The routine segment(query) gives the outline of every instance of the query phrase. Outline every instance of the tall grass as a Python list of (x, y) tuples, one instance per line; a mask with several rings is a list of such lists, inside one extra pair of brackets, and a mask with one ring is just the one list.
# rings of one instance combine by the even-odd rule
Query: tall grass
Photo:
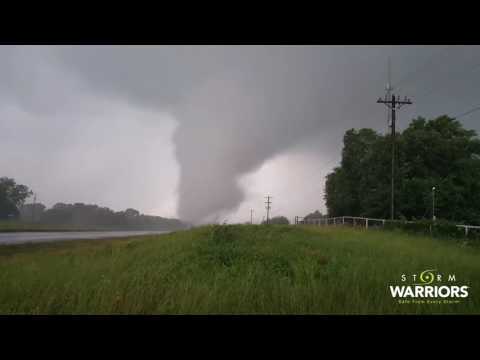
[[(0, 246), (0, 313), (67, 314), (329, 314), (479, 313), (480, 259), (479, 249), (424, 237), (393, 232), (337, 228), (279, 226), (232, 225), (228, 226), (208, 226), (169, 234), (117, 240), (83, 241), (38, 245)], [(414, 274), (426, 269), (437, 269), (442, 272), (456, 274), (457, 281), (470, 286), (470, 296), (459, 304), (443, 305), (411, 305), (399, 304), (391, 297), (388, 286), (399, 284), (400, 274)]]

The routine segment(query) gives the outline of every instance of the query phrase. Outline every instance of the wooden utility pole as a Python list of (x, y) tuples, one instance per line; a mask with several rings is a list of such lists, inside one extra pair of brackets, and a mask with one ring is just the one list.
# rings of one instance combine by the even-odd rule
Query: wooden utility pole
[(255, 210), (251, 209), (250, 211), (251, 217), (251, 224), (253, 224), (253, 211)]
[(271, 208), (271, 202), (270, 200), (271, 196), (266, 196), (267, 201), (265, 202), (266, 206), (267, 214), (266, 223), (269, 224), (269, 212)]
[(34, 195), (32, 207), (32, 223), (34, 222), (35, 212), (36, 196), (35, 192)]
[(404, 100), (395, 99), (395, 95), (392, 94), (391, 99), (388, 99), (386, 94), (384, 99), (379, 98), (376, 103), (382, 103), (386, 105), (391, 111), (391, 131), (392, 153), (391, 178), (391, 219), (394, 220), (394, 178), (395, 172), (394, 168), (395, 164), (395, 138), (396, 130), (395, 126), (396, 116), (396, 110), (400, 109), (404, 105), (408, 104), (412, 104), (411, 100), (405, 97)]

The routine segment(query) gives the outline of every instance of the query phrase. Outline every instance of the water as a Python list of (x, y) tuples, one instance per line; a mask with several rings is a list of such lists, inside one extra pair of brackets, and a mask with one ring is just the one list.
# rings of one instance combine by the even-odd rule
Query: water
[(0, 245), (31, 243), (35, 243), (70, 240), (91, 239), (99, 239), (114, 238), (147, 235), (168, 233), (171, 231), (73, 231), (71, 232), (20, 232), (0, 233)]

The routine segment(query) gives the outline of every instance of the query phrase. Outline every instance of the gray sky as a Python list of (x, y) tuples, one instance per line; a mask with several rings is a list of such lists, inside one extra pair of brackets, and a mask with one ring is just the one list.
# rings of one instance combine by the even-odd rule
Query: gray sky
[[(0, 46), (0, 175), (12, 177), (32, 188), (38, 195), (38, 200), (49, 206), (59, 201), (95, 203), (119, 210), (132, 207), (146, 213), (201, 222), (227, 219), (231, 222), (249, 220), (252, 207), (259, 222), (265, 214), (264, 195), (273, 195), (272, 215), (285, 215), (291, 218), (316, 210), (325, 211), (323, 196), (325, 175), (339, 162), (343, 133), (350, 128), (370, 127), (382, 132), (387, 129), (385, 107), (375, 102), (383, 94), (387, 76), (387, 58), (391, 56), (393, 85), (399, 84), (394, 92), (409, 96), (415, 104), (400, 110), (397, 125), (402, 129), (415, 116), (457, 115), (480, 104), (477, 90), (480, 77), (480, 48), (476, 46), (13, 46)], [(480, 130), (479, 112), (459, 119), (468, 127)]]

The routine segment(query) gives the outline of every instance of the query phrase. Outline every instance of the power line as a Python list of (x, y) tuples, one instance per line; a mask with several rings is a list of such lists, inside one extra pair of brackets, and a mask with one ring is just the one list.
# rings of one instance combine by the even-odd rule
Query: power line
[[(436, 85), (438, 86), (433, 86), (430, 88), (425, 92), (422, 93), (424, 94), (416, 95), (417, 99), (419, 97), (423, 100), (429, 96), (436, 93), (438, 91), (440, 91), (446, 88)], [(474, 71), (480, 68), (480, 63), (477, 63), (473, 66), (469, 67), (465, 69), (461, 69), (461, 70), (454, 73), (455, 74), (463, 74), (464, 76), (468, 75), (471, 71)], [(460, 80), (464, 77), (462, 76), (461, 75)], [(458, 77), (457, 80), (459, 80)]]
[[(385, 100), (390, 101), (391, 101), (391, 92), (392, 92), (394, 88), (391, 84), (391, 60), (389, 56), (388, 58), (387, 69), (387, 84), (385, 90), (386, 90), (385, 99)], [(387, 121), (387, 131), (388, 133), (388, 128), (391, 127), (391, 112), (387, 107), (386, 111)], [(406, 80), (410, 75), (407, 74), (407, 75), (403, 77), (400, 81), (396, 82), (395, 87), (399, 84), (400, 83)], [(412, 72), (408, 73), (411, 74), (417, 72), (419, 68), (418, 68)], [(433, 55), (432, 55), (428, 58), (430, 59)], [(426, 66), (422, 66), (421, 68), (425, 67)], [(446, 50), (445, 48), (442, 50)]]
[(479, 110), (480, 110), (480, 106), (476, 106), (478, 107), (475, 107), (471, 109), (466, 112), (463, 113), (453, 117), (456, 119), (457, 119), (470, 114)]
[[(465, 77), (472, 72), (480, 69), (480, 63), (476, 62), (471, 66), (463, 67), (457, 71), (450, 73), (450, 77), (443, 79), (443, 83), (446, 80), (450, 80), (451, 82), (453, 76), (457, 76), (455, 80), (464, 80)], [(439, 86), (437, 82), (437, 85), (431, 87), (426, 91), (425, 91), (419, 95), (415, 95), (418, 101), (419, 97), (422, 101), (430, 96), (439, 92), (446, 89), (446, 87)], [(476, 107), (454, 117), (457, 118), (462, 117), (474, 112), (480, 108)]]
[[(428, 57), (426, 61), (412, 71), (408, 73), (395, 83), (394, 87), (397, 87), (399, 84), (404, 83), (413, 79), (413, 75), (418, 75), (419, 72), (422, 71), (432, 65), (433, 61), (450, 50), (452, 50), (452, 46), (448, 46), (441, 49)], [(415, 95), (417, 101), (419, 97), (422, 101), (423, 100), (440, 90), (445, 89), (437, 85), (430, 88), (426, 91), (419, 95)], [(467, 74), (480, 68), (480, 63), (475, 63), (474, 65), (466, 68), (467, 69), (463, 68), (453, 74), (459, 75), (457, 74)], [(478, 108), (476, 107), (466, 112), (459, 115), (457, 117), (465, 116), (469, 114), (478, 110)], [(388, 83), (390, 83), (390, 69), (389, 70), (388, 78), (389, 77)], [(390, 113), (387, 108), (387, 118)], [(417, 79), (420, 77), (416, 76), (415, 78)], [(388, 118), (388, 123), (391, 120)], [(393, 91), (393, 86), (391, 88)], [(460, 77), (463, 79), (463, 76)]]
[[(467, 111), (454, 116), (454, 118), (458, 119), (480, 110), (480, 106), (475, 106)], [(435, 94), (439, 89), (438, 85), (437, 87), (433, 87), (428, 91), (420, 95), (419, 96), (421, 100), (424, 100), (433, 94)], [(479, 68), (480, 68), (480, 64), (477, 64), (473, 67), (471, 67), (467, 70), (475, 70)], [(390, 113), (387, 108), (388, 115)], [(390, 122), (390, 120), (388, 117), (388, 121)]]
[(338, 162), (338, 159), (336, 158), (331, 159), (330, 161), (328, 161), (326, 165), (323, 166), (326, 168), (333, 164), (334, 160), (336, 162)]
[[(388, 100), (386, 101), (391, 100), (390, 96), (391, 90), (392, 92), (394, 88), (391, 84), (391, 67), (390, 56), (388, 59), (388, 76), (387, 85), (385, 89), (386, 91), (385, 99)], [(395, 83), (395, 87), (399, 84), (402, 82), (406, 81), (413, 73), (417, 73), (420, 68), (424, 68), (430, 61), (433, 56), (434, 55), (431, 55), (428, 60), (423, 66), (419, 67), (418, 67), (413, 71), (409, 73), (400, 80)], [(391, 112), (387, 107), (386, 111), (387, 121), (387, 132), (389, 127), (391, 127), (391, 120), (390, 118)], [(376, 114), (372, 114), (371, 118), (374, 118)], [(444, 48), (442, 51), (447, 49), (448, 48)]]

